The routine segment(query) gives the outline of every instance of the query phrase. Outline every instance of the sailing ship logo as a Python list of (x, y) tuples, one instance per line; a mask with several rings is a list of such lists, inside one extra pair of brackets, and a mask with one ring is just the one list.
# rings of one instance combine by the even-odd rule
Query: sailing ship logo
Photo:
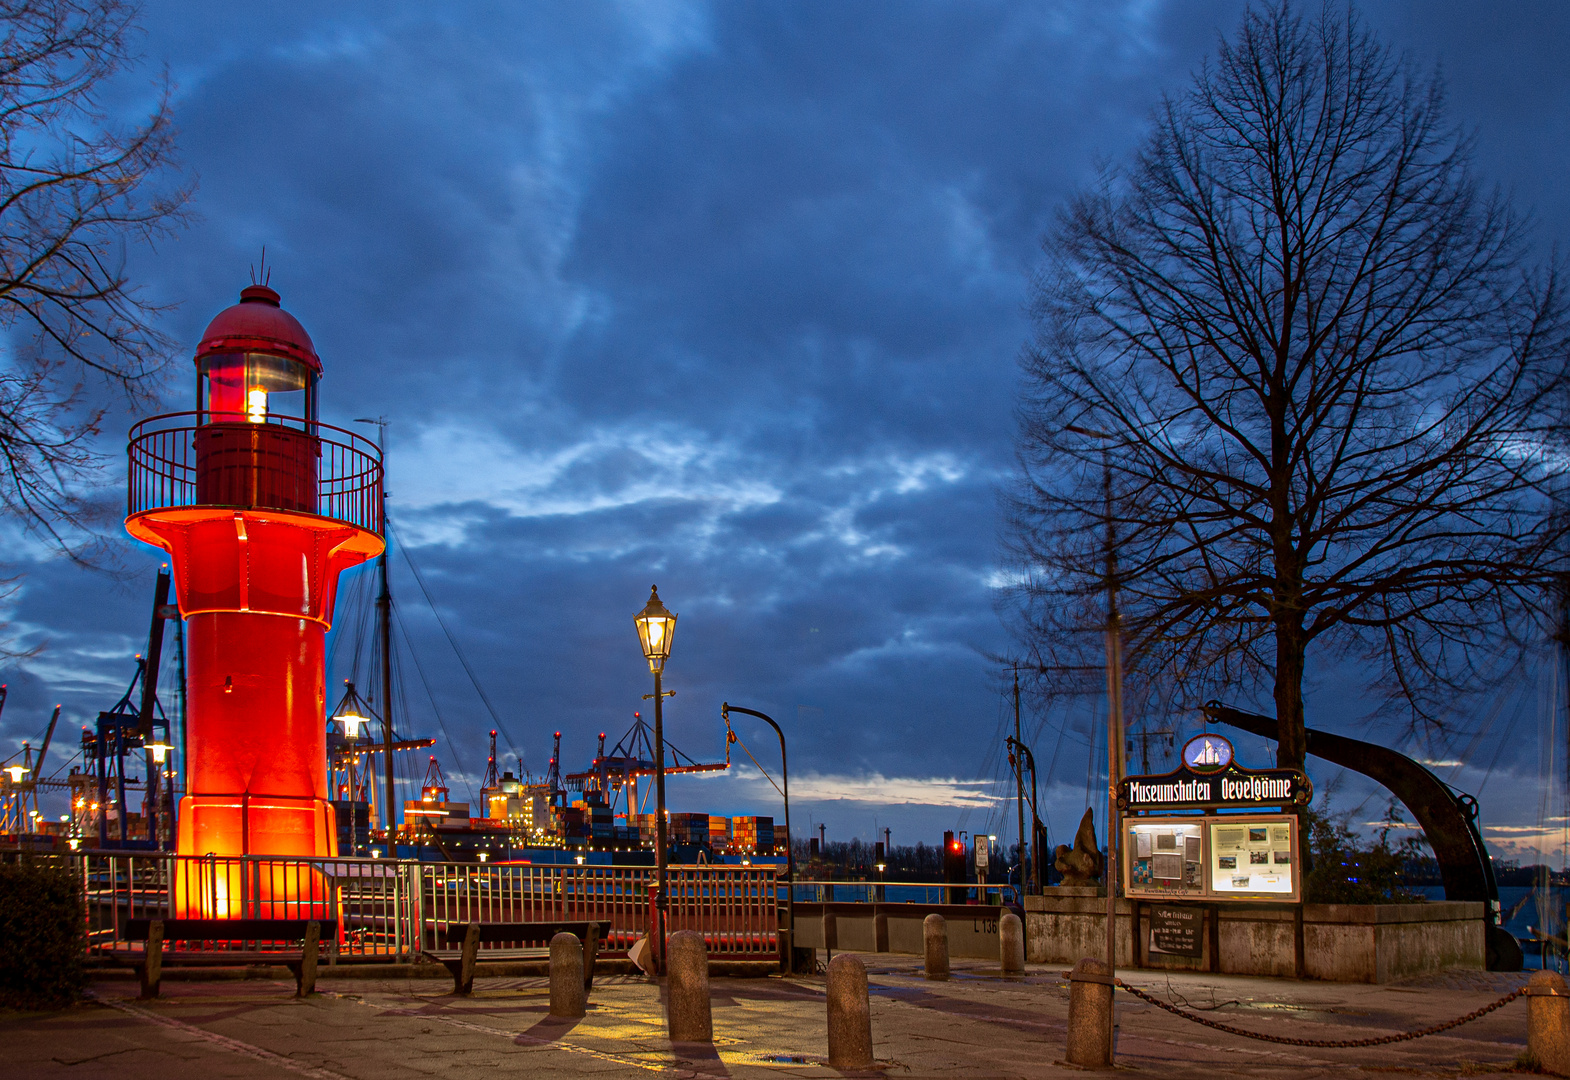
[(1233, 760), (1233, 747), (1225, 737), (1210, 733), (1206, 733), (1195, 737), (1185, 744), (1182, 754), (1183, 763), (1193, 771), (1207, 773), (1218, 772), (1229, 766)]

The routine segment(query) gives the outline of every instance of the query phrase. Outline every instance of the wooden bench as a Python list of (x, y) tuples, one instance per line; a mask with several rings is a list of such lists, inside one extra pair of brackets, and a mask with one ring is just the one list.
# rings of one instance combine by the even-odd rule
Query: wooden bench
[(334, 920), (236, 918), (232, 919), (174, 918), (160, 919), (139, 918), (127, 921), (126, 940), (147, 942), (145, 951), (134, 962), (141, 984), (141, 998), (158, 997), (165, 941), (204, 941), (232, 943), (290, 941), (302, 941), (300, 949), (282, 951), (251, 949), (224, 950), (200, 953), (179, 953), (179, 965), (222, 966), (259, 963), (287, 965), (296, 978), (298, 997), (314, 992), (321, 938), (325, 934), (331, 941), (338, 930)]
[(609, 936), (611, 922), (562, 920), (541, 922), (479, 922), (440, 924), (436, 929), (436, 942), (447, 947), (424, 951), (426, 955), (446, 966), (454, 977), (454, 994), (467, 995), (471, 993), (479, 945), (503, 943), (515, 945), (515, 950), (487, 950), (486, 959), (516, 959), (525, 956), (523, 949), (547, 946), (556, 934), (564, 932), (574, 934), (584, 947), (584, 986), (586, 996), (591, 988), (599, 942)]

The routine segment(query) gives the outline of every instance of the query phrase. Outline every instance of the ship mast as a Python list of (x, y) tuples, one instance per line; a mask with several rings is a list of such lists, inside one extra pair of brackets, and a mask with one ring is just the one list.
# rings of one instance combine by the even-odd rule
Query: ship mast
[(380, 655), (380, 703), (384, 741), (384, 822), (390, 855), (396, 855), (395, 840), (395, 791), (393, 714), (391, 696), (391, 637), (390, 618), (391, 600), (388, 579), (388, 557), (391, 539), (386, 516), (386, 466), (387, 458), (386, 435), (387, 421), (385, 417), (355, 419), (357, 423), (374, 424), (377, 428), (377, 445), (381, 455), (383, 483), (380, 493), (382, 525), (384, 532), (384, 546), (377, 563), (379, 592), (376, 601)]

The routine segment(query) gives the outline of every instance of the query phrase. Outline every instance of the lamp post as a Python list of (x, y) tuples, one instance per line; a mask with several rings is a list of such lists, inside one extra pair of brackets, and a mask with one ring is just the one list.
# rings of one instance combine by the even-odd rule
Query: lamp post
[[(782, 793), (784, 805), (784, 820), (786, 836), (787, 868), (787, 922), (791, 935), (791, 951), (795, 948), (793, 907), (794, 885), (794, 867), (793, 840), (790, 829), (788, 790), (788, 767), (785, 739), (781, 728), (772, 718), (762, 712), (738, 706), (730, 706), (726, 701), (722, 706), (722, 716), (729, 727), (729, 715), (732, 711), (762, 719), (775, 730), (780, 742), (782, 769)], [(793, 956), (787, 955), (785, 967), (788, 974), (793, 972)]]
[(667, 828), (665, 797), (665, 767), (663, 737), (662, 704), (664, 693), (662, 687), (663, 667), (670, 654), (671, 641), (677, 616), (664, 607), (657, 593), (657, 586), (651, 586), (651, 596), (644, 609), (635, 616), (635, 623), (643, 653), (654, 677), (654, 700), (655, 704), (654, 745), (656, 757), (656, 856), (655, 943), (657, 968), (663, 973), (665, 965), (665, 938), (667, 895)]

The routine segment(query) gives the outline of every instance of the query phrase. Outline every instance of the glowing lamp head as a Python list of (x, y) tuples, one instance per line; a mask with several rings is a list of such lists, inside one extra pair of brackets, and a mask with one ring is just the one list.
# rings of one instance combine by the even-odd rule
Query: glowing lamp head
[(24, 777), (30, 770), (21, 765), (11, 765), (4, 768), (4, 771), (8, 773), (12, 783), (20, 783)]
[(168, 743), (156, 739), (145, 744), (145, 749), (150, 752), (155, 763), (159, 765), (164, 764), (171, 747)]
[[(279, 294), (265, 285), (253, 285), (242, 290), (240, 302), (222, 312), (209, 324), (196, 354), (199, 383), (198, 409), (207, 414), (207, 422), (265, 423), (272, 412), (296, 412), (303, 420), (316, 418), (315, 386), (322, 369), (309, 335), (295, 318), (281, 308)], [(290, 395), (303, 392), (303, 401), (277, 400), (277, 395)]]
[(657, 594), (657, 587), (651, 585), (651, 596), (644, 609), (635, 616), (635, 623), (643, 652), (652, 673), (660, 673), (670, 653), (671, 643), (677, 616), (665, 608)]

